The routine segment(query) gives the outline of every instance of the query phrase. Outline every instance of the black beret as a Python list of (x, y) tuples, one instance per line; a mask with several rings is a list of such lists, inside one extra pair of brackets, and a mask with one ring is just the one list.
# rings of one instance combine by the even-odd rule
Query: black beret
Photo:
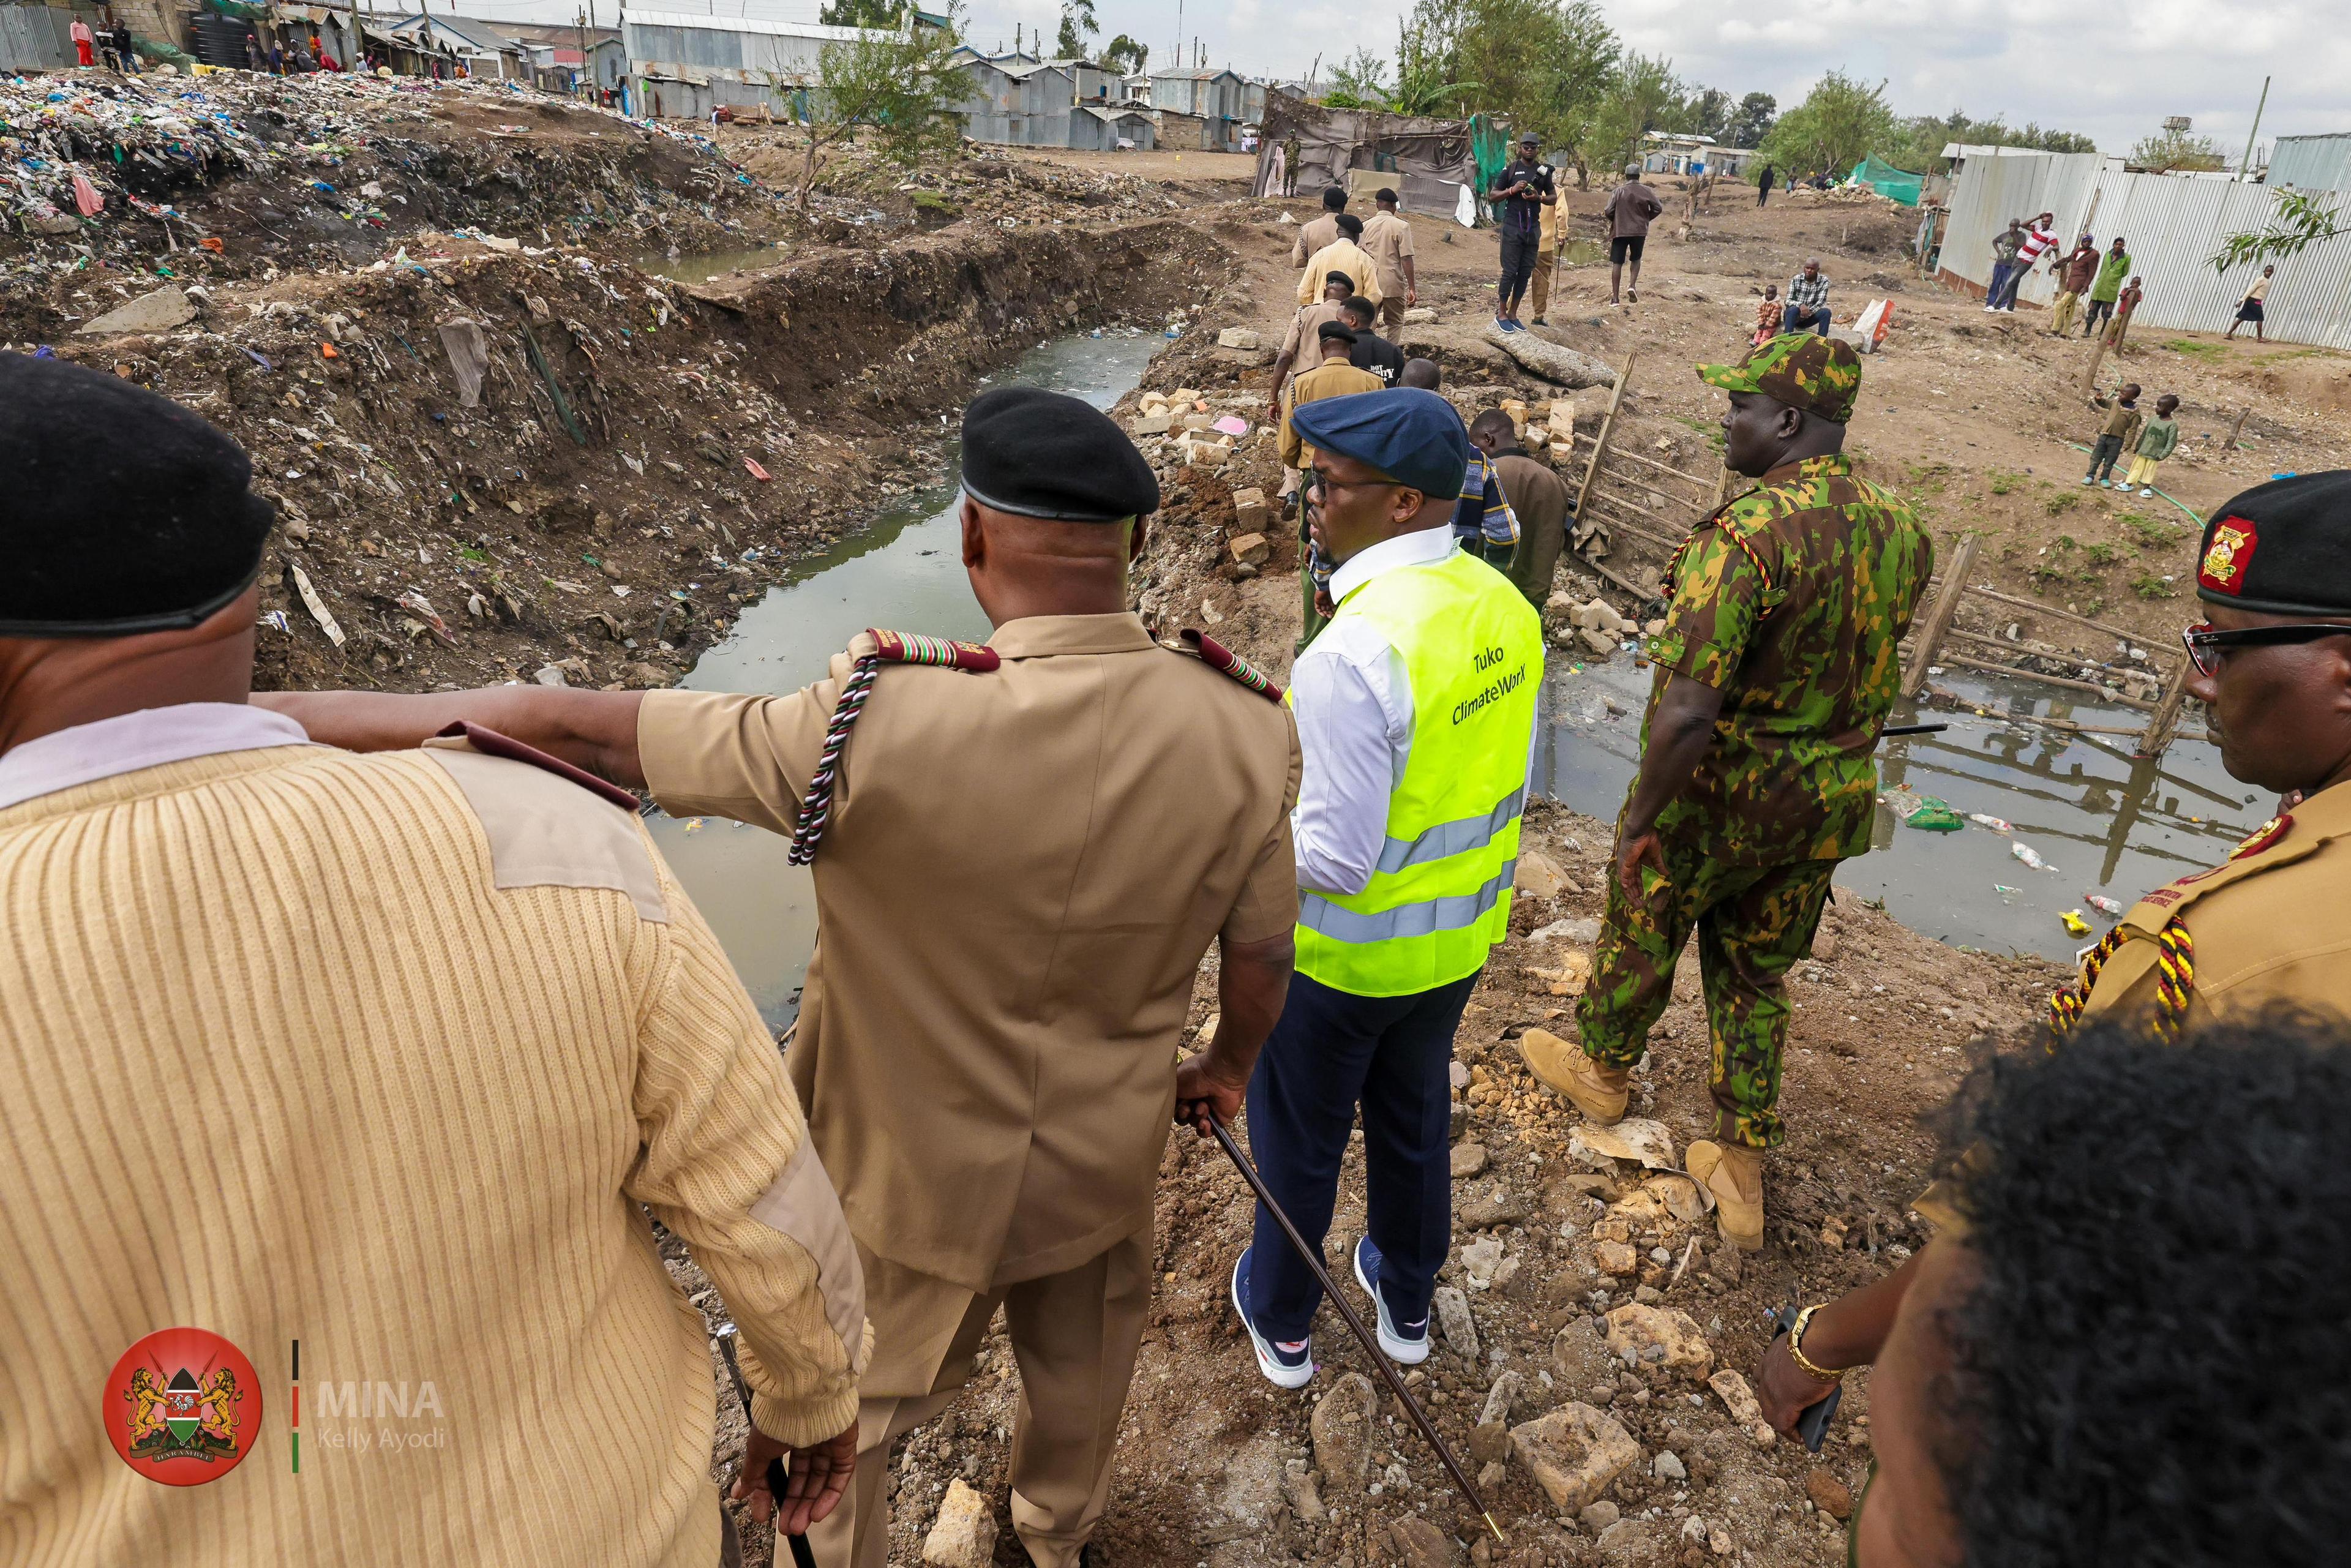
[(2259, 612), (2294, 616), (2328, 617), (2351, 613), (2351, 471), (2335, 470), (2276, 479), (2241, 493), (2215, 511), (2206, 524), (2199, 550), (2197, 582), (2200, 600)]
[(1125, 434), (1101, 411), (1076, 398), (1029, 386), (997, 388), (979, 395), (965, 410), (961, 486), (976, 501), (1002, 512), (1050, 520), (1113, 523), (1155, 511), (1161, 497), (1154, 471)]
[(1335, 282), (1343, 284), (1350, 295), (1353, 294), (1357, 287), (1356, 282), (1350, 274), (1336, 268), (1332, 268), (1325, 273), (1324, 285), (1326, 292), (1330, 284)]
[(0, 352), (0, 550), (10, 568), (0, 579), (0, 637), (120, 636), (193, 627), (227, 606), (256, 580), (275, 513), (249, 486), (252, 465), (235, 442), (189, 409), (118, 377), (52, 359)]
[(1325, 321), (1318, 327), (1318, 338), (1323, 340), (1341, 340), (1352, 345), (1358, 340), (1357, 334), (1343, 323), (1336, 321)]

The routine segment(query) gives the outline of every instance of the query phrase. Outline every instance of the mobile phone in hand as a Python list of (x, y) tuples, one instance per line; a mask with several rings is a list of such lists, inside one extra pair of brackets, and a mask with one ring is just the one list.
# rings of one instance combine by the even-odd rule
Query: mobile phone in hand
[[(1808, 1452), (1817, 1454), (1823, 1445), (1828, 1427), (1841, 1404), (1843, 1387), (1841, 1383), (1832, 1388), (1825, 1398), (1809, 1406), (1800, 1414), (1796, 1423), (1797, 1433)], [(1784, 1307), (1769, 1320), (1776, 1326), (1774, 1341), (1792, 1332), (1797, 1315), (1793, 1305)]]

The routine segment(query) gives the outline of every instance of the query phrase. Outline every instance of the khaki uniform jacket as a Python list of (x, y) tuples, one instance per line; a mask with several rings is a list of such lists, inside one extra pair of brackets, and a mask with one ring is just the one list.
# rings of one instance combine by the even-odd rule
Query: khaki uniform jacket
[(2093, 985), (2085, 1016), (2154, 1009), (2158, 990), (2156, 935), (2176, 918), (2192, 937), (2193, 980), (2185, 1023), (2189, 1026), (2281, 1000), (2333, 1011), (2351, 1020), (2351, 782), (2324, 790), (2256, 832), (2222, 865), (2189, 874), (2149, 894), (2126, 914), (2121, 925), (2129, 937), (2112, 955)]
[(1374, 258), (1355, 243), (1341, 237), (1314, 253), (1301, 277), (1296, 298), (1301, 307), (1321, 300), (1331, 270), (1344, 272), (1354, 285), (1354, 293), (1376, 305), (1385, 298)]
[(1293, 246), (1290, 264), (1302, 268), (1320, 249), (1336, 241), (1341, 235), (1335, 214), (1324, 213), (1303, 225)]
[[(786, 1064), (857, 1240), (880, 1258), (977, 1291), (1067, 1270), (1147, 1227), (1173, 1105), (1175, 1057), (1199, 962), (1212, 939), (1259, 942), (1291, 929), (1297, 904), (1288, 812), (1296, 794), (1301, 756), (1288, 709), (1186, 655), (1161, 648), (1134, 614), (1019, 619), (996, 629), (997, 672), (884, 664), (840, 758), (830, 824), (813, 864), (819, 935)], [(789, 834), (860, 639), (820, 683), (784, 697), (657, 691), (643, 698), (638, 740), (650, 788), (673, 814), (719, 814)]]
[(1374, 261), (1374, 271), (1382, 298), (1401, 298), (1407, 290), (1402, 262), (1415, 256), (1413, 234), (1409, 223), (1398, 214), (1380, 210), (1366, 221), (1360, 246)]
[(1322, 363), (1291, 378), (1287, 388), (1288, 398), (1278, 437), (1278, 455), (1286, 467), (1301, 468), (1312, 465), (1311, 448), (1306, 446), (1296, 430), (1291, 416), (1298, 406), (1324, 399), (1384, 390), (1388, 384), (1374, 372), (1355, 367), (1343, 360)]

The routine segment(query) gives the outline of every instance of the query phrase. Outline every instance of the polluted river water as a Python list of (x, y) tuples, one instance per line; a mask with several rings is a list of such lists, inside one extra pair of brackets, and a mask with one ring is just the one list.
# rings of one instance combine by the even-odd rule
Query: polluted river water
[[(1946, 719), (1947, 734), (1884, 741), (1879, 753), (1883, 791), (1905, 785), (1957, 810), (2009, 821), (2011, 834), (1970, 822), (1949, 835), (1910, 828), (1881, 803), (1870, 853), (1844, 864), (1837, 880), (1921, 933), (1956, 945), (2063, 957), (2089, 939), (2068, 933), (2062, 913), (2078, 909), (2094, 933), (2112, 924), (2087, 896), (2094, 893), (2127, 905), (2145, 891), (2218, 861), (2269, 813), (2271, 802), (2228, 778), (2208, 742), (2177, 740), (2159, 759), (2134, 759), (2127, 737), (2075, 735), (2027, 721), (2032, 716), (2126, 726), (2129, 712), (2074, 704), (2023, 684), (1944, 679), (1969, 705), (1958, 711), (1897, 709), (1894, 721)], [(953, 467), (935, 486), (911, 496), (769, 590), (681, 684), (689, 689), (786, 693), (822, 676), (831, 657), (871, 625), (979, 641), (989, 632), (961, 567)], [(786, 839), (717, 819), (677, 820), (655, 813), (650, 821), (658, 841), (731, 956), (765, 1017), (778, 1026), (791, 1019), (814, 936), (815, 912), (808, 871), (788, 864)], [(1594, 664), (1553, 648), (1542, 697), (1534, 786), (1578, 811), (1612, 822), (1637, 764), (1639, 723), (1652, 673), (1625, 653)], [(1105, 409), (1137, 383), (1162, 339), (1116, 330), (1049, 341), (990, 380), (1060, 390)], [(2011, 843), (2027, 845), (2050, 869), (2034, 869), (2013, 855)]]

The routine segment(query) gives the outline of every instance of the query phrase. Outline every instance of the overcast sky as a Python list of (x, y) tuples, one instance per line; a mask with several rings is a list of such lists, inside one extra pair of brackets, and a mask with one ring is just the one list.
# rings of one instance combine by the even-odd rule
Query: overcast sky
[[(2266, 74), (2275, 74), (2261, 136), (2351, 130), (2351, 37), (2344, 0), (2136, 0), (2050, 5), (2049, 0), (1794, 0), (1733, 5), (1719, 0), (1602, 0), (1603, 12), (1634, 48), (1669, 56), (1682, 78), (1732, 92), (1770, 91), (1787, 108), (1828, 68), (1888, 83), (1888, 97), (1898, 113), (1967, 113), (2085, 132), (2109, 152), (2120, 152), (2169, 115), (2183, 115), (2239, 155)], [(1153, 69), (1167, 65), (1178, 37), (1199, 39), (1212, 63), (1253, 75), (1303, 77), (1319, 53), (1325, 69), (1360, 43), (1392, 57), (1404, 0), (1096, 0), (1103, 40), (1125, 31), (1151, 47)], [(971, 41), (985, 48), (1042, 26), (1050, 39), (1060, 15), (1059, 0), (967, 0)], [(706, 10), (814, 19), (818, 0), (651, 0), (647, 9)], [(577, 0), (459, 0), (463, 12), (494, 18), (570, 20)], [(609, 25), (618, 0), (601, 0), (598, 18)]]

